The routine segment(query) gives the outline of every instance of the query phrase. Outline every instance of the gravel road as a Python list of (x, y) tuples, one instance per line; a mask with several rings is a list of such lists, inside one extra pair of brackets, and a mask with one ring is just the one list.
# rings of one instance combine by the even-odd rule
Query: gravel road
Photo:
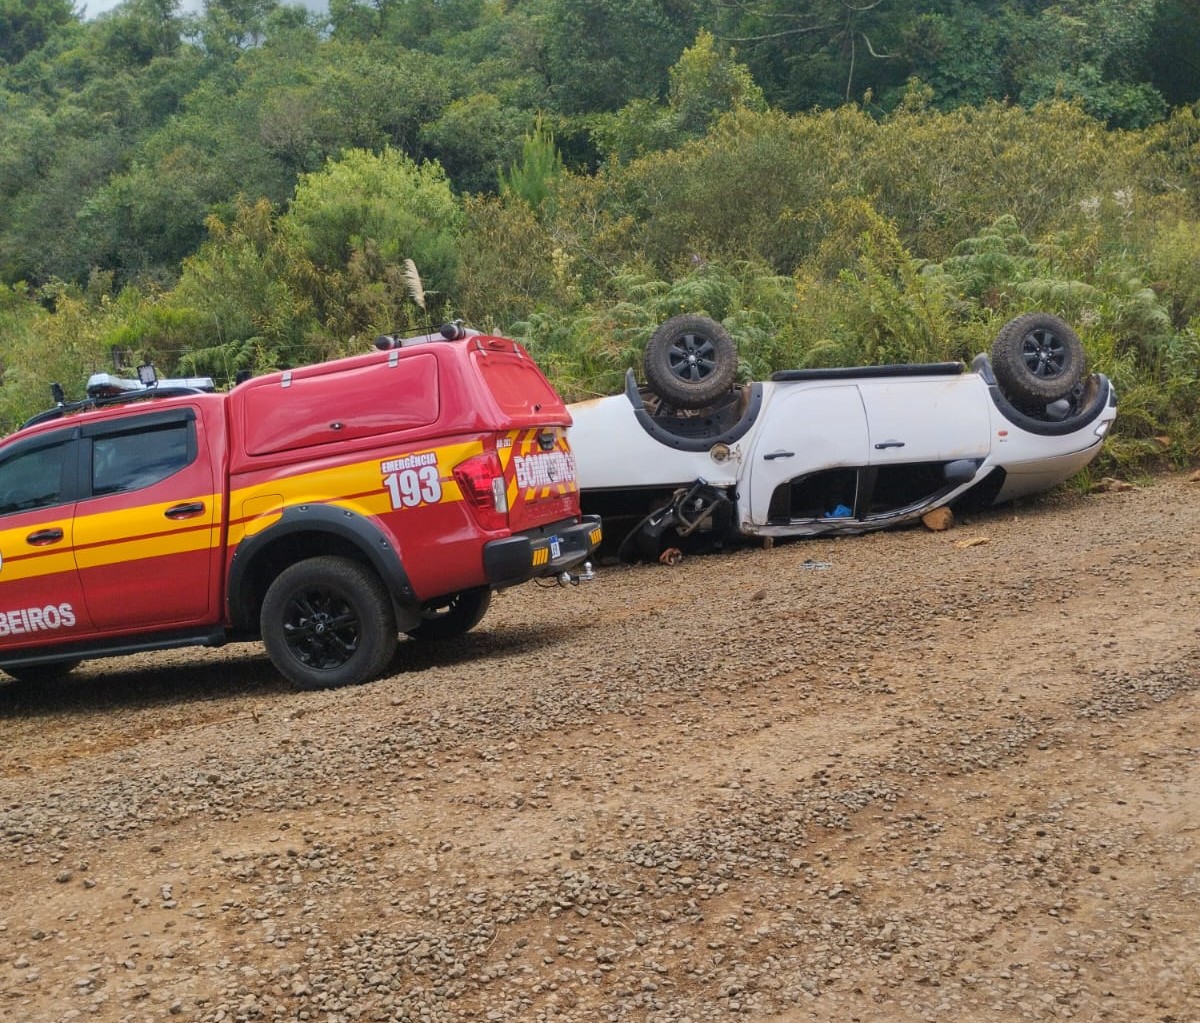
[(39, 691), (0, 683), (0, 1019), (19, 1021), (607, 1021), (981, 1021), (1073, 1019), (1176, 1023), (1200, 1020), (1200, 484), (1178, 474), (1126, 492), (1068, 492), (974, 517), (943, 533), (917, 529), (688, 558), (676, 566), (606, 567), (592, 584), (565, 591), (527, 586), (500, 594), (478, 631), (444, 647), (404, 643), (387, 679), (348, 691), (295, 694), (276, 678), (258, 646), (167, 653), (87, 664), (67, 683)]

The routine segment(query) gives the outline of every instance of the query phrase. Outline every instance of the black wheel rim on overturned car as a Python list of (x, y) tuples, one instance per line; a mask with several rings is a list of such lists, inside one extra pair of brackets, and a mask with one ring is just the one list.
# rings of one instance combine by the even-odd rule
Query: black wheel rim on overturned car
[(1070, 325), (1056, 315), (1041, 313), (1028, 313), (1012, 319), (1002, 327), (992, 348), (992, 364), (997, 381), (1007, 398), (1021, 409), (1036, 410), (1069, 394), (1084, 377), (1086, 360), (1080, 339)]
[(1039, 327), (1028, 332), (1022, 340), (1021, 354), (1028, 371), (1035, 377), (1046, 379), (1053, 379), (1063, 376), (1069, 361), (1067, 343), (1057, 332), (1047, 327)]
[(646, 346), (643, 362), (647, 383), (658, 396), (674, 408), (697, 409), (707, 406), (728, 390), (735, 380), (737, 371), (737, 351), (732, 338), (722, 325), (709, 317), (691, 314), (681, 314), (664, 322), (655, 330)]

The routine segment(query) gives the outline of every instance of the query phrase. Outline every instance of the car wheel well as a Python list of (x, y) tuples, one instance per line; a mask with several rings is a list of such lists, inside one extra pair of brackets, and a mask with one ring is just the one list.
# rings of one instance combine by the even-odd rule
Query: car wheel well
[(985, 510), (993, 505), (1003, 486), (1007, 476), (1007, 472), (1003, 467), (997, 466), (984, 476), (981, 481), (964, 492), (954, 503), (955, 509), (969, 512)]
[(276, 539), (254, 552), (253, 559), (243, 572), (239, 595), (237, 620), (233, 624), (238, 628), (257, 632), (263, 600), (271, 584), (281, 573), (292, 565), (312, 557), (331, 556), (352, 560), (374, 569), (369, 557), (356, 543), (343, 536), (319, 530), (291, 532)]

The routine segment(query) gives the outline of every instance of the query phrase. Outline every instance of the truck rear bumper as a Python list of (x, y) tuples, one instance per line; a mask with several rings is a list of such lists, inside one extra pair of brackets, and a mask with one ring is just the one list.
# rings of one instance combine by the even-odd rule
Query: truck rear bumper
[(579, 521), (565, 520), (486, 544), (483, 552), (485, 573), (490, 585), (495, 588), (503, 588), (535, 578), (556, 576), (590, 557), (599, 545), (602, 537), (600, 517), (592, 515), (582, 517)]

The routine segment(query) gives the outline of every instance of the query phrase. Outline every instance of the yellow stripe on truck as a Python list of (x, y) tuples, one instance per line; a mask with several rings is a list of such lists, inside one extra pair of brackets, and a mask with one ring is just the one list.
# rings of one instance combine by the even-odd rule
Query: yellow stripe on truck
[[(137, 560), (209, 549), (218, 541), (212, 524), (220, 512), (218, 495), (208, 494), (175, 501), (133, 507), (97, 514), (80, 516), (75, 520), (73, 537), (75, 562), (80, 570), (117, 564)], [(204, 503), (205, 512), (192, 518), (174, 520), (166, 518), (165, 511), (177, 505), (191, 502)]]
[(430, 501), (421, 497), (415, 506), (456, 503), (463, 500), (462, 490), (452, 474), (456, 465), (484, 451), (482, 441), (475, 440), (430, 448), (406, 447), (373, 459), (277, 479), (236, 489), (230, 501), (236, 517), (230, 524), (229, 543), (232, 547), (246, 537), (262, 531), (274, 523), (287, 507), (320, 504), (346, 508), (365, 515), (382, 516), (403, 508), (394, 504), (393, 491), (388, 488), (388, 477), (411, 462), (436, 466), (436, 500)]
[(522, 453), (534, 434), (530, 431), (510, 431), (501, 441), (498, 447), (498, 453), (503, 471), (508, 479), (506, 491), (509, 508), (513, 508), (516, 504), (519, 494), (519, 488), (515, 470), (510, 473), (510, 469), (514, 455)]
[[(0, 551), (4, 552), (0, 570), (5, 583), (42, 576), (75, 571), (74, 555), (69, 542), (72, 521), (68, 518), (15, 529), (0, 530)], [(61, 529), (65, 539), (58, 543), (39, 547), (30, 545), (26, 539), (33, 531)]]
[[(221, 495), (208, 494), (90, 514), (43, 523), (38, 528), (62, 528), (65, 539), (58, 545), (44, 548), (29, 547), (25, 539), (31, 528), (0, 530), (0, 551), (22, 553), (4, 558), (3, 578), (8, 581), (119, 564), (131, 561), (208, 549), (220, 545)], [(464, 498), (452, 472), (455, 466), (483, 450), (482, 442), (476, 440), (431, 448), (402, 448), (386, 456), (268, 481), (237, 489), (231, 496), (230, 547), (276, 522), (286, 507), (317, 503), (349, 508), (361, 514), (381, 516), (396, 510), (385, 481), (388, 462), (401, 462), (415, 454), (426, 454), (437, 460), (438, 504), (458, 502)], [(205, 512), (192, 518), (170, 519), (164, 514), (170, 507), (193, 502), (205, 504)]]
[[(501, 455), (501, 460), (506, 472), (515, 459), (523, 459), (524, 471), (520, 462), (514, 467), (506, 489), (511, 508), (519, 501), (530, 503), (558, 496), (565, 496), (579, 489), (574, 473), (573, 458), (561, 430), (555, 429), (556, 444), (548, 451), (542, 449), (537, 439), (546, 429), (523, 430), (513, 431), (507, 435)], [(571, 478), (555, 479), (554, 475), (563, 474), (565, 468)], [(561, 465), (553, 464), (560, 459)]]

